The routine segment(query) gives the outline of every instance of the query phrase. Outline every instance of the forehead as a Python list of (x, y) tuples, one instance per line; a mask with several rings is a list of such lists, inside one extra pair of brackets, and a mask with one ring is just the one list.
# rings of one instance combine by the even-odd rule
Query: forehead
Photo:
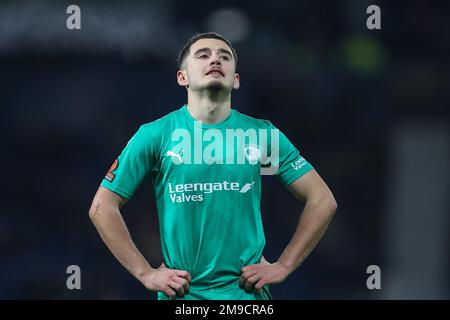
[(223, 41), (218, 39), (201, 39), (191, 45), (190, 52), (190, 56), (194, 53), (199, 49), (204, 48), (208, 48), (214, 51), (220, 49), (226, 49), (226, 50), (231, 52), (231, 48)]

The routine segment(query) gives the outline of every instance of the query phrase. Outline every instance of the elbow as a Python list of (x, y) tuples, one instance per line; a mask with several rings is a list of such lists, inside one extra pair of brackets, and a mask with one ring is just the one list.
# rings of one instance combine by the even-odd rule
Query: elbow
[(331, 194), (327, 201), (328, 203), (329, 208), (331, 215), (334, 215), (337, 210), (338, 206), (336, 201), (333, 195)]
[(311, 199), (307, 199), (307, 204), (310, 203), (310, 205), (321, 211), (325, 215), (332, 217), (334, 217), (333, 216), (337, 210), (337, 203), (334, 197), (331, 192), (327, 192), (319, 195), (315, 198)]
[(94, 201), (91, 205), (91, 206), (89, 210), (89, 216), (92, 222), (94, 222), (96, 217), (100, 214), (100, 204), (96, 201)]
[(333, 215), (337, 210), (338, 206), (336, 201), (337, 200), (333, 199), (332, 210)]
[(329, 192), (322, 194), (318, 199), (317, 204), (323, 211), (325, 213), (331, 217), (334, 216), (334, 215), (337, 210), (337, 203), (332, 193), (329, 190)]

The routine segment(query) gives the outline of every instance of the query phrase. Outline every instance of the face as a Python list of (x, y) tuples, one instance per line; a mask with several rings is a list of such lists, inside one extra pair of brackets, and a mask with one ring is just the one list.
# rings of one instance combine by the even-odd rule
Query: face
[(239, 76), (235, 71), (235, 62), (231, 50), (226, 43), (221, 40), (215, 39), (200, 39), (191, 46), (189, 54), (185, 59), (181, 70), (177, 71), (177, 79), (180, 86), (189, 86), (189, 90), (223, 90), (230, 91), (239, 88)]

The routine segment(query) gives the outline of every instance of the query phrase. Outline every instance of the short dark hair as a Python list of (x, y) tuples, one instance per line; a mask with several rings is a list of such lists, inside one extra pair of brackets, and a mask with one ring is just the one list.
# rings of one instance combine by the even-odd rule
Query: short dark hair
[(178, 64), (178, 68), (180, 71), (183, 61), (184, 63), (185, 58), (189, 55), (191, 46), (199, 40), (204, 39), (216, 39), (221, 40), (227, 44), (230, 48), (232, 52), (234, 60), (235, 60), (235, 68), (237, 68), (237, 55), (235, 50), (232, 46), (229, 40), (228, 40), (224, 37), (214, 32), (207, 32), (209, 33), (204, 33), (198, 34), (194, 36), (184, 45), (179, 54), (177, 62)]

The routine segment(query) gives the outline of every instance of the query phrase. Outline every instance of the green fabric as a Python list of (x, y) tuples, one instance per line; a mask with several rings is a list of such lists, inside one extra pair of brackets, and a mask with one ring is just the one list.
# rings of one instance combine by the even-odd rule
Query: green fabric
[[(186, 270), (191, 274), (190, 292), (183, 299), (271, 299), (268, 287), (260, 294), (247, 293), (238, 286), (242, 267), (260, 262), (265, 243), (260, 209), (261, 191), (260, 163), (253, 164), (245, 157), (245, 164), (236, 164), (238, 155), (246, 152), (250, 140), (246, 139), (243, 144), (224, 142), (221, 156), (218, 147), (212, 152), (206, 152), (204, 160), (209, 161), (214, 157), (220, 156), (222, 163), (195, 163), (195, 151), (190, 152), (181, 139), (172, 138), (172, 134), (175, 130), (191, 134), (193, 146), (203, 146), (203, 151), (207, 151), (212, 142), (205, 139), (194, 141), (194, 134), (221, 133), (225, 137), (228, 129), (276, 129), (269, 121), (252, 118), (232, 109), (229, 117), (218, 124), (208, 125), (195, 121), (190, 114), (186, 105), (153, 122), (142, 125), (128, 143), (118, 158), (118, 163), (100, 184), (127, 199), (131, 198), (142, 181), (148, 175), (152, 179), (156, 198), (163, 256), (167, 268)], [(283, 133), (279, 132), (279, 169), (275, 175), (284, 185), (288, 185), (313, 168), (301, 155)], [(272, 141), (269, 134), (266, 140), (270, 151)], [(158, 292), (158, 299), (168, 298), (163, 293)], [(257, 147), (262, 146), (263, 141), (257, 138)]]

